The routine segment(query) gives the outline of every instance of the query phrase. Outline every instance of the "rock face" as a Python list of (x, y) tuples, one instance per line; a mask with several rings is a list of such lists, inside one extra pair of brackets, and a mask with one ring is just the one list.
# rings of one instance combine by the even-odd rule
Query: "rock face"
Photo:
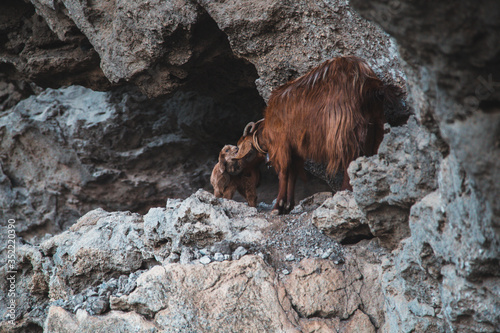
[(351, 163), (349, 169), (355, 200), (366, 214), (368, 224), (372, 234), (378, 237), (390, 248), (396, 247), (400, 241), (410, 235), (408, 220), (410, 207), (417, 201), (437, 187), (436, 169), (442, 158), (441, 150), (445, 149), (446, 145), (438, 140), (435, 136), (417, 124), (416, 120), (412, 116), (406, 125), (392, 129), (385, 137), (379, 148), (378, 155), (369, 158), (363, 157)]
[[(126, 331), (143, 332), (236, 332), (500, 332), (500, 227), (500, 157), (499, 134), (500, 4), (493, 0), (452, 2), (329, 0), (319, 1), (119, 1), (32, 0), (28, 3), (11, 0), (0, 3), (0, 204), (1, 258), (13, 251), (7, 221), (14, 218), (17, 237), (15, 266), (0, 261), (1, 298), (16, 303), (13, 313), (6, 302), (0, 303), (1, 329), (8, 332)], [(358, 158), (349, 168), (353, 192), (315, 195), (301, 202), (290, 215), (271, 217), (266, 202), (255, 208), (231, 201), (219, 200), (203, 190), (221, 145), (235, 142), (247, 120), (257, 120), (273, 88), (304, 73), (326, 59), (341, 55), (355, 55), (365, 58), (381, 79), (402, 88), (402, 103), (386, 111), (389, 126), (377, 156)], [(61, 234), (31, 239), (46, 232)]]
[[(437, 168), (436, 189), (428, 193), (411, 207), (409, 222), (411, 236), (395, 254), (387, 281), (390, 291), (405, 289), (404, 295), (414, 295), (414, 301), (400, 299), (394, 294), (387, 298), (396, 308), (407, 309), (419, 319), (412, 324), (405, 315), (393, 316), (390, 321), (395, 331), (408, 331), (414, 328), (421, 328), (475, 332), (493, 332), (500, 328), (498, 290), (492, 289), (491, 284), (498, 284), (500, 205), (499, 199), (500, 181), (498, 173), (500, 150), (497, 135), (500, 122), (500, 102), (495, 76), (500, 65), (498, 24), (500, 15), (500, 6), (494, 1), (464, 2), (457, 6), (441, 3), (423, 7), (417, 1), (371, 2), (352, 1), (353, 6), (363, 15), (377, 21), (381, 26), (398, 40), (402, 56), (407, 63), (406, 70), (414, 107), (419, 122), (449, 145), (449, 153), (444, 150), (443, 159)], [(420, 285), (424, 293), (405, 286)], [(464, 19), (464, 12), (472, 14)]]
[[(379, 282), (380, 260), (372, 253), (385, 251), (374, 242), (360, 243), (342, 253), (337, 248), (308, 256), (297, 253), (292, 260), (286, 259), (291, 275), (278, 269), (279, 256), (274, 257), (274, 263), (265, 259), (274, 254), (265, 236), (269, 229), (288, 231), (280, 217), (271, 218), (266, 210), (259, 211), (244, 204), (216, 198), (210, 193), (201, 190), (185, 200), (168, 203), (166, 210), (154, 207), (146, 216), (125, 212), (110, 213), (100, 209), (89, 212), (68, 230), (41, 242), (40, 246), (24, 245), (18, 249), (16, 291), (24, 299), (17, 299), (17, 320), (14, 326), (7, 322), (2, 322), (2, 328), (13, 331), (40, 330), (42, 326), (45, 332), (67, 332), (69, 328), (90, 332), (97, 329), (129, 330), (142, 332), (161, 331), (171, 332), (184, 331), (217, 332), (252, 331), (281, 332), (313, 332), (317, 326), (354, 331), (361, 324), (366, 332), (372, 332), (384, 323), (383, 300)], [(310, 217), (315, 209), (303, 203), (304, 213), (293, 218)], [(155, 229), (157, 219), (162, 218), (163, 231)], [(5, 265), (0, 273), (4, 279), (9, 275)], [(293, 242), (297, 235), (289, 232), (287, 240)], [(7, 310), (4, 303), (0, 309), (3, 317)], [(330, 304), (327, 308), (318, 311), (320, 304)], [(317, 244), (317, 250), (330, 243)], [(348, 297), (352, 292), (359, 296), (354, 298)], [(216, 259), (218, 253), (223, 256), (220, 261)], [(181, 256), (175, 256), (181, 246)], [(7, 292), (1, 296), (7, 300)], [(180, 238), (179, 230), (184, 230)]]
[[(123, 210), (144, 211), (169, 197), (186, 197), (199, 188), (209, 185), (207, 178), (215, 162), (219, 145), (238, 137), (247, 120), (237, 115), (232, 108), (216, 102), (211, 98), (191, 92), (180, 92), (168, 99), (147, 100), (142, 94), (118, 91), (112, 92), (95, 92), (82, 87), (74, 86), (58, 90), (49, 89), (37, 96), (33, 96), (23, 101), (10, 111), (0, 115), (1, 160), (0, 173), (0, 202), (6, 211), (0, 211), (1, 218), (16, 218), (23, 221), (23, 226), (18, 225), (18, 232), (35, 232), (38, 227), (45, 232), (55, 233), (65, 229), (87, 210), (100, 206), (110, 210)], [(240, 123), (232, 131), (222, 132), (217, 129), (225, 123)], [(213, 121), (216, 114), (220, 119)]]

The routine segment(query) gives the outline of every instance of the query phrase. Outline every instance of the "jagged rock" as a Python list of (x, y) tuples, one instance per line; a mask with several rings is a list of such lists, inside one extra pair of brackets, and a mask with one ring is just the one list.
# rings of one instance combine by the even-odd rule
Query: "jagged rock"
[[(255, 90), (254, 81), (257, 77), (255, 71), (246, 61), (236, 58), (231, 52), (227, 39), (212, 20), (196, 2), (180, 1), (169, 3), (154, 0), (144, 7), (132, 1), (102, 5), (69, 0), (57, 1), (34, 0), (30, 2), (5, 1), (1, 4), (2, 22), (0, 26), (1, 43), (0, 60), (4, 65), (9, 78), (26, 78), (43, 87), (58, 87), (77, 84), (100, 90), (131, 82), (149, 96), (157, 96), (172, 93), (180, 87), (190, 86), (196, 90), (210, 91), (212, 95), (221, 95), (244, 108), (252, 106), (259, 108), (263, 105)], [(238, 93), (235, 99), (233, 93)]]
[(392, 40), (383, 31), (362, 19), (351, 9), (346, 1), (296, 1), (291, 4), (276, 0), (240, 2), (235, 0), (229, 1), (218, 1), (198, 0), (198, 2), (215, 21), (220, 29), (227, 34), (233, 52), (253, 63), (258, 71), (257, 87), (261, 95), (267, 100), (272, 89), (306, 72), (323, 60), (330, 58), (334, 55), (355, 54), (367, 59), (376, 72), (382, 76), (387, 75), (387, 79), (404, 82), (404, 75), (399, 69), (397, 52)]
[[(484, 197), (490, 204), (498, 219), (500, 215), (500, 175), (497, 171), (500, 167), (500, 147), (498, 143), (498, 129), (500, 122), (500, 92), (497, 75), (500, 61), (500, 35), (498, 31), (500, 27), (500, 4), (494, 0), (472, 1), (464, 1), (457, 5), (450, 3), (436, 2), (429, 6), (422, 7), (420, 2), (415, 0), (385, 1), (368, 2), (355, 0), (350, 3), (364, 16), (377, 22), (396, 39), (400, 47), (402, 57), (406, 62), (405, 68), (417, 117), (427, 127), (444, 138), (469, 176), (477, 185)], [(471, 13), (465, 26), (460, 13)]]
[(368, 316), (358, 309), (354, 314), (348, 324), (347, 324), (344, 332), (347, 333), (357, 333), (355, 332), (364, 333), (375, 333), (376, 331)]
[[(498, 269), (500, 254), (500, 239), (495, 235), (495, 231), (491, 223), (491, 213), (481, 201), (481, 197), (470, 179), (459, 164), (454, 154), (450, 154), (441, 165), (438, 176), (439, 186), (438, 190), (429, 194), (418, 203), (411, 208), (410, 225), (414, 244), (422, 252), (426, 245), (430, 247), (440, 262), (448, 262), (454, 264), (459, 274), (473, 280), (481, 276), (500, 276)], [(422, 266), (432, 268), (430, 263), (422, 262)], [(440, 266), (433, 268), (439, 272)]]
[[(437, 175), (437, 187), (411, 208), (410, 227), (412, 236), (401, 250), (394, 253), (395, 263), (412, 262), (388, 270), (392, 281), (400, 280), (399, 284), (388, 288), (396, 297), (386, 297), (396, 311), (388, 313), (388, 318), (395, 318), (398, 310), (402, 315), (398, 320), (388, 320), (395, 331), (407, 331), (428, 328), (442, 331), (477, 332), (492, 332), (500, 330), (498, 318), (498, 293), (488, 286), (499, 284), (498, 265), (500, 206), (500, 188), (498, 130), (500, 122), (498, 80), (495, 76), (500, 62), (499, 51), (499, 3), (494, 1), (467, 1), (457, 4), (437, 2), (425, 7), (417, 1), (409, 0), (392, 2), (382, 1), (367, 2), (355, 0), (350, 2), (364, 16), (375, 20), (399, 42), (402, 58), (406, 61), (405, 70), (415, 113), (420, 122), (440, 140), (450, 146), (440, 145), (444, 157)], [(418, 285), (434, 297), (418, 298), (419, 308), (413, 302), (409, 307), (404, 300), (409, 292), (405, 286)], [(469, 12), (466, 26), (458, 13)], [(435, 317), (431, 313), (429, 306), (435, 310)], [(392, 301), (398, 298), (402, 303)]]
[(105, 315), (97, 317), (91, 316), (84, 310), (78, 310), (77, 314), (75, 315), (57, 306), (50, 307), (47, 319), (44, 325), (44, 332), (58, 332), (62, 333), (79, 332), (95, 332), (105, 328), (109, 332), (122, 332), (126, 333), (130, 332), (149, 333), (156, 332), (157, 328), (154, 324), (146, 320), (140, 315), (134, 312), (126, 313), (118, 311), (112, 311)]
[[(171, 247), (171, 251), (180, 253), (183, 246), (194, 246), (198, 248), (203, 248), (221, 241), (232, 242), (259, 242), (263, 237), (262, 230), (268, 225), (267, 221), (257, 216), (257, 209), (231, 200), (218, 199), (213, 195), (200, 189), (190, 197), (182, 201), (176, 200), (167, 202), (167, 208), (153, 208), (144, 216), (146, 237), (151, 245), (168, 242)], [(157, 256), (157, 260), (162, 261), (162, 258)]]
[(355, 199), (359, 206), (365, 214), (372, 234), (381, 239), (383, 245), (389, 248), (395, 248), (401, 239), (410, 236), (408, 221), (410, 207), (416, 202), (437, 188), (437, 181), (436, 177), (438, 166), (442, 159), (438, 138), (418, 125), (415, 118), (411, 117), (406, 125), (399, 127), (391, 128), (390, 133), (386, 134), (378, 150), (378, 155), (358, 158), (350, 164), (349, 171)]
[[(352, 54), (364, 57), (385, 81), (408, 86), (411, 105), (417, 118), (387, 134), (378, 156), (356, 160), (350, 168), (356, 202), (365, 214), (374, 238), (362, 251), (365, 241), (343, 248), (325, 237), (310, 223), (312, 213), (306, 207), (291, 215), (272, 219), (256, 243), (244, 244), (249, 253), (261, 253), (268, 263), (250, 254), (238, 260), (199, 265), (201, 245), (213, 256), (212, 245), (236, 233), (230, 226), (219, 233), (217, 221), (181, 213), (173, 202), (165, 209), (189, 220), (175, 225), (196, 225), (195, 234), (201, 236), (186, 264), (159, 266), (152, 256), (162, 259), (180, 254), (171, 251), (173, 241), (181, 238), (180, 255), (189, 244), (177, 228), (156, 242), (154, 233), (140, 233), (141, 223), (127, 220), (124, 213), (108, 213), (126, 226), (120, 226), (95, 211), (60, 238), (45, 239), (41, 248), (18, 241), (18, 303), (15, 327), (0, 322), (2, 331), (39, 332), (47, 316), (46, 330), (94, 331), (135, 327), (144, 331), (192, 322), (204, 327), (206, 317), (215, 322), (214, 331), (223, 329), (225, 322), (211, 311), (219, 310), (216, 295), (205, 308), (190, 304), (198, 299), (194, 293), (184, 304), (190, 311), (174, 312), (183, 306), (161, 309), (154, 318), (114, 311), (92, 316), (85, 311), (106, 311), (107, 299), (118, 300), (113, 306), (134, 307), (143, 312), (165, 300), (160, 297), (147, 304), (143, 295), (139, 305), (126, 303), (136, 289), (134, 273), (145, 278), (169, 270), (201, 276), (200, 281), (174, 280), (172, 290), (160, 279), (154, 281), (162, 290), (140, 288), (142, 295), (167, 293), (183, 298), (185, 284), (210, 283), (215, 269), (224, 282), (258, 281), (270, 288), (248, 298), (253, 306), (264, 297), (283, 320), (304, 331), (370, 329), (366, 315), (375, 329), (384, 332), (499, 332), (498, 281), (500, 195), (498, 128), (500, 123), (498, 78), (499, 60), (499, 2), (494, 0), (450, 2), (392, 1), (327, 0), (286, 2), (274, 1), (179, 1), (174, 3), (90, 2), (32, 0), (36, 9), (28, 2), (8, 0), (0, 4), (0, 62), (3, 84), (0, 101), (4, 107), (39, 89), (12, 83), (33, 81), (42, 87), (80, 84), (97, 89), (110, 89), (109, 78), (120, 85), (132, 83), (151, 96), (183, 88), (172, 108), (189, 103), (189, 107), (162, 120), (162, 114), (172, 114), (160, 106), (151, 113), (148, 101), (120, 91), (107, 95), (118, 113), (135, 103), (141, 106), (123, 121), (113, 118), (102, 128), (85, 115), (106, 116), (91, 108), (80, 110), (76, 104), (67, 109), (46, 99), (75, 88), (46, 92), (39, 97), (46, 102), (32, 118), (12, 110), (0, 113), (0, 153), (1, 221), (14, 216), (20, 223), (18, 236), (28, 237), (37, 224), (42, 231), (57, 232), (67, 228), (83, 213), (101, 205), (108, 210), (130, 209), (145, 212), (150, 206), (163, 206), (166, 198), (175, 195), (161, 192), (167, 187), (194, 179), (185, 189), (185, 197), (203, 185), (204, 167), (199, 157), (165, 165), (164, 161), (188, 151), (183, 140), (187, 136), (207, 143), (212, 136), (199, 133), (241, 131), (237, 120), (243, 113), (256, 120), (263, 105), (256, 89), (266, 100), (271, 89), (305, 72), (322, 61), (335, 55)], [(315, 269), (306, 277), (294, 263), (281, 260), (290, 252), (296, 259), (328, 257), (326, 275), (341, 272), (344, 281), (351, 281), (352, 301), (363, 300), (357, 307), (344, 304), (337, 311), (346, 319), (314, 317), (322, 308), (334, 313), (328, 302), (322, 307), (310, 300), (321, 299), (323, 293), (309, 294), (301, 291), (314, 289), (309, 280), (331, 287)], [(76, 139), (67, 134), (72, 127), (56, 120), (76, 114), (86, 128)], [(241, 210), (233, 208), (221, 214), (215, 207), (212, 216), (221, 216), (223, 225), (236, 219)], [(237, 309), (238, 316), (228, 316), (235, 324), (253, 322), (253, 313)], [(105, 264), (74, 254), (72, 244), (105, 259)], [(300, 276), (306, 284), (286, 294), (279, 279), (299, 281)], [(406, 107), (387, 113), (391, 126), (405, 119)], [(351, 4), (363, 15), (377, 21), (396, 41), (352, 11)], [(241, 262), (253, 263), (265, 275), (249, 278), (250, 268)], [(174, 125), (173, 135), (154, 140), (160, 129)], [(200, 106), (214, 105), (212, 115), (206, 118), (191, 102)], [(221, 100), (236, 107), (223, 107), (231, 116), (220, 122)], [(299, 318), (287, 296), (305, 313), (312, 318)], [(119, 238), (120, 245), (109, 247), (105, 235)], [(275, 315), (269, 322), (278, 330), (286, 331)], [(187, 169), (194, 175), (184, 179), (179, 175)], [(71, 96), (75, 103), (83, 104), (81, 96)], [(181, 146), (168, 151), (165, 142)], [(7, 273), (5, 264), (0, 269), (2, 281)], [(387, 252), (375, 246), (378, 242), (393, 252)], [(265, 205), (256, 213), (265, 218)], [(0, 315), (5, 314), (5, 303), (0, 303)], [(140, 269), (139, 250), (145, 250)], [(96, 144), (88, 144), (88, 138), (97, 137)], [(263, 317), (273, 312), (259, 308)], [(6, 299), (5, 288), (0, 290), (1, 300)], [(128, 255), (131, 262), (118, 267)], [(232, 277), (231, 269), (242, 274)], [(43, 230), (51, 222), (55, 228)]]
[(402, 240), (402, 245), (396, 250), (393, 257), (385, 258), (382, 263), (383, 272), (382, 277), (382, 289), (384, 293), (385, 304), (387, 309), (397, 309), (397, 311), (390, 311), (385, 313), (385, 331), (391, 332), (395, 331), (402, 332), (426, 331), (446, 332), (446, 326), (442, 319), (442, 304), (440, 296), (440, 289), (438, 280), (429, 275), (422, 269), (417, 260), (418, 256), (414, 249), (410, 239)]
[[(346, 263), (342, 266), (337, 266), (332, 261), (317, 259), (305, 259), (296, 265), (289, 276), (284, 280), (285, 287), (293, 305), (301, 317), (308, 318), (320, 317), (325, 318), (339, 318), (345, 325), (345, 320), (362, 315), (355, 315), (356, 309), (362, 309), (379, 328), (384, 322), (383, 302), (384, 302), (379, 278), (380, 270), (380, 262), (373, 254), (370, 243), (364, 243), (360, 246), (352, 248), (346, 256)], [(352, 328), (358, 324), (350, 323)]]
[(312, 219), (315, 226), (327, 235), (339, 242), (350, 243), (365, 238), (373, 237), (368, 226), (366, 216), (359, 208), (351, 191), (338, 192), (332, 197), (325, 200), (323, 204), (313, 212)]
[(294, 332), (297, 321), (290, 304), (285, 296), (283, 287), (276, 279), (274, 271), (257, 256), (246, 256), (237, 261), (214, 263), (206, 266), (173, 264), (162, 267), (156, 266), (138, 279), (136, 290), (128, 296), (124, 296), (111, 300), (111, 309), (127, 311), (133, 310), (151, 318), (158, 328), (167, 332), (182, 331), (214, 332), (233, 331), (258, 331), (262, 332), (279, 331)]
[[(41, 94), (23, 101), (12, 110), (0, 116), (0, 204), (4, 209), (0, 211), (0, 219), (15, 218), (19, 221), (18, 232), (48, 232), (53, 234), (66, 229), (83, 213), (100, 206), (112, 211), (117, 210), (147, 211), (149, 207), (165, 201), (167, 197), (186, 197), (200, 187), (207, 186), (210, 173), (216, 161), (218, 146), (210, 140), (224, 142), (232, 136), (217, 139), (217, 127), (232, 118), (244, 128), (244, 121), (229, 111), (223, 116), (221, 106), (211, 99), (191, 93), (180, 93), (170, 98), (149, 101), (137, 92), (117, 92), (107, 93), (95, 92), (82, 87), (73, 86), (57, 90), (47, 90)], [(216, 115), (221, 118), (218, 124), (208, 124), (205, 119)], [(235, 126), (233, 137), (238, 137), (240, 130)]]
[[(51, 6), (45, 1), (34, 0), (33, 4), (37, 7), (38, 11), (45, 19), (50, 27), (60, 27), (59, 21), (62, 16), (69, 25), (76, 25), (81, 32), (86, 35), (90, 43), (100, 56), (102, 69), (107, 78), (112, 82), (117, 82), (122, 79), (129, 80), (139, 73), (146, 70), (152, 64), (158, 61), (161, 56), (166, 56), (171, 63), (179, 66), (189, 61), (193, 53), (189, 44), (194, 23), (198, 20), (200, 14), (195, 5), (187, 1), (180, 1), (165, 3), (158, 1), (152, 1), (148, 3), (149, 10), (145, 11), (140, 10), (141, 5), (131, 1), (118, 4), (110, 3), (106, 5), (93, 5), (70, 0), (61, 1), (64, 10), (55, 7), (53, 2)], [(178, 70), (171, 74), (181, 78), (187, 76), (185, 72)], [(176, 49), (168, 50), (170, 45), (175, 45)], [(121, 38), (124, 34), (132, 38)], [(168, 78), (168, 72), (163, 74)]]
[[(99, 67), (99, 57), (85, 35), (81, 33), (72, 21), (61, 11), (52, 15), (55, 6), (53, 1), (44, 1), (45, 7), (52, 6), (52, 11), (45, 20), (40, 14), (48, 12), (35, 7), (28, 2), (10, 1), (3, 1), (0, 5), (0, 33), (2, 40), (0, 47), (0, 61), (2, 68), (2, 73), (6, 75), (7, 82), (11, 79), (35, 82), (44, 87), (62, 86), (76, 84), (86, 84), (98, 89), (110, 88), (110, 84)], [(32, 94), (36, 91), (30, 92), (25, 90), (25, 93)]]
[(232, 259), (234, 260), (238, 260), (242, 257), (248, 253), (248, 251), (243, 247), (241, 246), (237, 248), (232, 255)]
[(42, 243), (40, 248), (44, 255), (51, 257), (54, 274), (50, 274), (49, 291), (50, 297), (54, 299), (65, 298), (69, 295), (83, 290), (86, 286), (91, 285), (107, 277), (136, 271), (148, 260), (153, 257), (152, 249), (147, 246), (144, 241), (144, 231), (142, 215), (127, 213), (108, 213), (102, 210), (98, 210), (89, 213), (81, 218), (71, 231), (67, 231), (52, 238)]
[(498, 292), (492, 288), (492, 282), (499, 277), (498, 266), (500, 242), (490, 224), (491, 216), (487, 208), (480, 202), (480, 198), (470, 179), (459, 164), (454, 155), (450, 154), (442, 163), (438, 174), (439, 189), (431, 193), (411, 208), (410, 225), (416, 261), (435, 281), (442, 281), (443, 286), (441, 296), (443, 316), (459, 330), (467, 330), (473, 320), (475, 332), (493, 332), (496, 327), (500, 327), (500, 322), (497, 315), (500, 311), (500, 305), (493, 300)]

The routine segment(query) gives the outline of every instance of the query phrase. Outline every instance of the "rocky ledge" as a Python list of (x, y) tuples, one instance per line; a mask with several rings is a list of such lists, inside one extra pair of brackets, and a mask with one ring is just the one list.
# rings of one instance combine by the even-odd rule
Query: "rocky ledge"
[[(5, 0), (0, 3), (0, 229), (3, 238), (0, 244), (0, 278), (6, 282), (0, 290), (1, 332), (129, 331), (134, 332), (263, 332), (500, 332), (500, 87), (500, 3), (496, 0), (441, 1), (395, 0), (263, 0), (89, 1), (67, 0)], [(263, 202), (256, 210), (232, 201), (218, 200), (207, 192), (210, 170), (222, 145), (236, 142), (246, 121), (258, 119), (272, 89), (303, 74), (323, 61), (343, 54), (364, 57), (379, 78), (402, 88), (401, 105), (385, 111), (389, 125), (377, 156), (359, 158), (348, 167), (353, 191), (307, 197), (289, 216), (268, 216), (271, 181), (265, 177), (259, 196)], [(6, 259), (12, 250), (15, 224), (17, 257), (12, 266)], [(320, 175), (321, 167), (311, 167)]]
[[(320, 193), (302, 200), (288, 216), (270, 216), (271, 205), (260, 203), (256, 209), (235, 201), (215, 198), (211, 193), (201, 189), (186, 199), (169, 199), (164, 207), (151, 208), (145, 215), (128, 212), (110, 212), (100, 209), (89, 211), (64, 233), (23, 244), (17, 249), (18, 259), (16, 291), (19, 296), (14, 327), (7, 320), (1, 323), (3, 329), (14, 332), (30, 331), (65, 332), (76, 329), (85, 332), (113, 329), (118, 332), (363, 332), (428, 331), (445, 332), (452, 328), (458, 331), (494, 332), (498, 327), (498, 304), (493, 270), (498, 248), (487, 243), (468, 242), (470, 248), (481, 248), (478, 252), (466, 251), (456, 235), (459, 231), (486, 234), (479, 225), (454, 225), (445, 217), (468, 213), (463, 210), (466, 201), (476, 200), (454, 156), (442, 156), (442, 141), (419, 125), (413, 116), (405, 126), (389, 128), (377, 156), (357, 159), (349, 168), (354, 192)], [(461, 178), (463, 195), (450, 197), (448, 192)], [(7, 264), (1, 268), (1, 278), (6, 279), (9, 275)], [(463, 317), (474, 318), (474, 327)], [(9, 310), (5, 305), (0, 311), (7, 314)], [(462, 259), (454, 262), (457, 252)]]

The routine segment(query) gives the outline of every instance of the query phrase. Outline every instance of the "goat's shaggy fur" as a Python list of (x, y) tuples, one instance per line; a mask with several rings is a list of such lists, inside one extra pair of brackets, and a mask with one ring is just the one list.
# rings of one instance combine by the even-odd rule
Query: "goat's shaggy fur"
[(294, 207), (294, 189), (297, 176), (303, 169), (304, 160), (309, 159), (326, 164), (328, 173), (332, 175), (340, 169), (344, 169), (344, 181), (341, 189), (352, 189), (349, 183), (349, 178), (346, 170), (350, 162), (362, 155), (370, 156), (376, 153), (383, 136), (383, 126), (385, 119), (383, 109), (384, 97), (392, 99), (392, 89), (386, 86), (382, 82), (362, 59), (354, 57), (340, 57), (325, 62), (304, 75), (274, 90), (271, 95), (264, 116), (264, 122), (253, 128), (248, 135), (253, 136), (253, 142), (257, 142), (261, 149), (268, 152), (269, 159), (279, 176), (279, 193), (274, 209), (281, 213), (287, 212)]

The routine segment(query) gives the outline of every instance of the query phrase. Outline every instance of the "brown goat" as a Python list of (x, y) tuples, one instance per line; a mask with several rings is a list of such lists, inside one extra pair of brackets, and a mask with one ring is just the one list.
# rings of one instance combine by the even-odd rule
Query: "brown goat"
[(226, 145), (222, 149), (219, 155), (219, 159), (212, 172), (210, 180), (214, 190), (214, 195), (219, 198), (222, 197), (228, 199), (232, 199), (237, 190), (247, 201), (250, 207), (256, 207), (257, 203), (257, 193), (256, 189), (259, 184), (260, 178), (260, 173), (258, 168), (255, 164), (259, 164), (263, 161), (258, 159), (257, 154), (246, 154), (245, 158), (235, 159), (240, 148), (230, 145)]
[[(325, 62), (304, 75), (274, 90), (271, 95), (262, 121), (249, 124), (238, 144), (240, 148), (236, 158), (241, 159), (247, 154), (252, 155), (256, 153), (263, 158), (267, 153), (270, 162), (278, 174), (279, 180), (279, 191), (273, 213), (288, 213), (294, 206), (294, 194), (296, 178), (303, 170), (305, 159), (311, 159), (317, 162), (326, 164), (328, 174), (332, 175), (341, 169), (345, 170), (342, 189), (351, 189), (347, 169), (350, 162), (362, 155), (369, 156), (375, 154), (383, 138), (383, 126), (385, 119), (383, 109), (384, 98), (392, 101), (393, 91), (381, 81), (363, 60), (355, 57), (340, 57)], [(239, 145), (246, 142), (252, 142), (250, 149), (244, 149)]]

